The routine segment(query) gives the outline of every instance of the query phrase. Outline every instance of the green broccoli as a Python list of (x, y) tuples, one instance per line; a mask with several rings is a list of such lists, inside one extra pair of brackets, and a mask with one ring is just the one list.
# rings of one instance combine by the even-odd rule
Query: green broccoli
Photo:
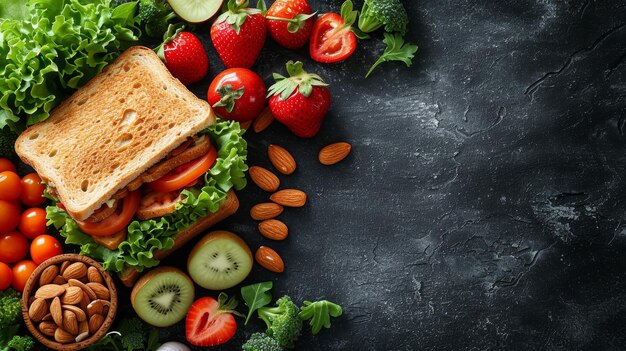
[(300, 334), (302, 327), (302, 320), (298, 317), (299, 309), (293, 302), (289, 296), (284, 296), (276, 301), (276, 307), (263, 307), (258, 310), (258, 315), (268, 326), (267, 334), (275, 338), (282, 347), (290, 348), (294, 348), (294, 341), (296, 341)]
[(8, 344), (18, 331), (22, 321), (22, 317), (20, 293), (12, 289), (8, 289), (0, 293), (0, 351), (8, 350)]
[(266, 334), (262, 333), (254, 333), (242, 346), (242, 351), (283, 351), (284, 349), (280, 345), (277, 340)]
[(301, 311), (298, 315), (301, 319), (306, 320), (311, 319), (310, 324), (314, 335), (318, 333), (323, 327), (328, 328), (331, 326), (330, 317), (338, 317), (342, 315), (343, 311), (341, 306), (326, 300), (316, 301), (317, 302), (304, 301), (304, 305), (301, 309)]
[(8, 347), (17, 351), (30, 351), (34, 348), (35, 344), (35, 342), (32, 337), (28, 335), (26, 336), (17, 336), (17, 335), (12, 338), (8, 344)]
[(365, 33), (373, 32), (384, 25), (387, 32), (400, 32), (403, 36), (406, 32), (408, 21), (408, 15), (403, 5), (400, 0), (365, 0), (358, 22), (358, 28)]
[(0, 157), (8, 158), (15, 160), (16, 156), (14, 149), (14, 145), (17, 137), (16, 134), (7, 127), (0, 130)]
[(166, 32), (171, 20), (175, 18), (176, 16), (168, 2), (165, 0), (139, 0), (139, 12), (137, 16), (139, 20), (145, 27), (146, 34), (151, 37), (156, 37), (160, 38)]

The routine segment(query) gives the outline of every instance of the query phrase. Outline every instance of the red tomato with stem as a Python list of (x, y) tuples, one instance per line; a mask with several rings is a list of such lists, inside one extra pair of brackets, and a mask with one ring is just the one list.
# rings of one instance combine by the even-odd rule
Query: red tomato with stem
[(16, 173), (17, 173), (17, 171), (16, 167), (13, 162), (6, 158), (0, 158), (0, 172), (9, 171)]
[(30, 260), (23, 260), (14, 265), (12, 271), (13, 275), (12, 286), (16, 291), (22, 292), (27, 282), (33, 271), (37, 268), (37, 264)]
[(3, 291), (7, 289), (11, 285), (13, 278), (13, 273), (10, 267), (6, 264), (2, 262), (0, 262), (0, 291)]
[(243, 122), (251, 120), (257, 117), (265, 107), (267, 90), (264, 81), (254, 72), (245, 68), (232, 68), (224, 71), (217, 75), (211, 84), (208, 90), (208, 102), (213, 107), (216, 114), (223, 118), (236, 121)]
[(180, 166), (161, 178), (148, 184), (153, 189), (162, 193), (166, 193), (183, 188), (187, 186), (206, 173), (213, 165), (217, 157), (217, 152), (215, 148), (211, 147), (210, 151), (205, 155)]
[(6, 233), (15, 229), (18, 225), (20, 221), (20, 208), (16, 203), (3, 200), (0, 200), (0, 233)]
[(335, 13), (327, 13), (318, 18), (313, 27), (309, 48), (311, 57), (314, 61), (325, 63), (332, 63), (341, 61), (346, 59), (355, 52), (357, 40), (355, 35), (351, 30), (351, 24), (346, 23), (343, 17)]
[(34, 207), (26, 210), (22, 213), (19, 224), (19, 229), (22, 234), (29, 239), (33, 239), (39, 235), (45, 234), (47, 231), (47, 221), (46, 217), (47, 213), (44, 209)]
[(42, 205), (46, 200), (43, 196), (45, 189), (45, 185), (41, 184), (42, 180), (36, 173), (31, 173), (21, 178), (21, 187), (22, 189), (20, 197), (20, 201), (26, 205), (33, 207)]
[(0, 200), (4, 200), (11, 201), (15, 200), (19, 198), (22, 190), (19, 176), (15, 173), (11, 171), (0, 172)]
[(44, 234), (36, 237), (32, 242), (30, 248), (30, 254), (32, 259), (35, 263), (40, 264), (46, 260), (52, 257), (63, 254), (61, 243), (57, 239), (50, 235)]
[(28, 249), (29, 245), (27, 240), (23, 235), (16, 231), (12, 231), (5, 234), (0, 235), (0, 262), (9, 263), (14, 263), (19, 261), (25, 258), (28, 253)]

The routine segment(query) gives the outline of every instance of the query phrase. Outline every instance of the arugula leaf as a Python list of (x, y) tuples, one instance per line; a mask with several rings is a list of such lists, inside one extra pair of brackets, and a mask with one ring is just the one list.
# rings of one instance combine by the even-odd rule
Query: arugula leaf
[(305, 320), (311, 319), (310, 324), (314, 335), (318, 333), (323, 327), (328, 328), (331, 326), (330, 317), (338, 317), (342, 315), (343, 311), (341, 306), (327, 300), (315, 301), (317, 302), (304, 301), (304, 305), (298, 315), (301, 319)]
[(241, 288), (241, 294), (244, 301), (246, 305), (249, 309), (244, 325), (246, 325), (254, 312), (258, 309), (267, 305), (271, 302), (272, 296), (270, 291), (273, 287), (273, 282), (269, 281), (246, 286)]
[(379, 59), (374, 63), (365, 76), (366, 79), (375, 68), (383, 62), (394, 61), (401, 61), (405, 63), (407, 67), (411, 66), (414, 55), (418, 51), (418, 46), (406, 43), (402, 35), (399, 33), (392, 34), (388, 33), (384, 33), (384, 37), (383, 41), (387, 46)]

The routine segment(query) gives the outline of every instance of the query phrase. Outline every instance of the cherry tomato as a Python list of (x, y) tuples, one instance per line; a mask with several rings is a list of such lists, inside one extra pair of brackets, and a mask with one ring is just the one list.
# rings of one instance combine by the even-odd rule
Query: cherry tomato
[(12, 286), (16, 291), (22, 292), (29, 278), (33, 271), (37, 268), (37, 264), (30, 260), (23, 260), (14, 265), (12, 270), (13, 276)]
[(242, 68), (230, 68), (218, 74), (212, 82), (208, 90), (208, 102), (213, 107), (216, 114), (223, 118), (243, 122), (251, 120), (257, 117), (266, 105), (266, 87), (264, 81), (254, 72), (248, 69)]
[(29, 239), (33, 239), (39, 235), (45, 234), (47, 230), (47, 221), (46, 216), (47, 214), (45, 210), (41, 208), (29, 208), (22, 213), (19, 224), (19, 229), (22, 234)]
[(339, 14), (333, 13), (327, 13), (318, 18), (316, 22), (314, 23), (309, 47), (311, 58), (317, 62), (328, 63), (338, 62), (346, 59), (353, 54), (356, 48), (356, 35), (351, 31), (350, 26), (345, 25), (345, 21)]
[(20, 221), (20, 211), (19, 206), (12, 202), (0, 200), (0, 233), (6, 233), (15, 229), (18, 225)]
[(122, 201), (123, 202), (121, 206), (119, 204), (115, 213), (100, 222), (95, 223), (89, 222), (77, 221), (78, 224), (82, 231), (92, 236), (99, 237), (104, 237), (113, 235), (125, 229), (135, 214), (139, 206), (141, 196), (139, 191), (130, 192)]
[(19, 198), (22, 190), (19, 177), (16, 173), (9, 171), (0, 172), (0, 200), (4, 200), (11, 201), (15, 200)]
[(28, 206), (34, 207), (42, 205), (46, 200), (43, 196), (44, 191), (45, 187), (41, 182), (41, 178), (35, 173), (31, 173), (21, 178), (21, 185), (22, 191), (20, 197), (21, 202)]
[(2, 262), (0, 262), (0, 291), (4, 291), (5, 290), (11, 285), (13, 278), (13, 274), (11, 268), (6, 264)]
[(14, 263), (19, 261), (25, 258), (28, 253), (28, 249), (29, 245), (27, 240), (23, 235), (16, 231), (12, 231), (5, 234), (0, 235), (0, 262), (9, 263)]
[(0, 158), (0, 172), (9, 171), (16, 173), (17, 173), (17, 170), (13, 162), (6, 158)]
[(211, 147), (210, 151), (205, 155), (188, 163), (182, 165), (161, 178), (148, 184), (152, 188), (157, 191), (162, 193), (166, 193), (186, 187), (198, 178), (206, 173), (213, 165), (217, 157), (217, 152), (215, 148)]
[(57, 239), (50, 235), (44, 234), (36, 237), (32, 242), (30, 248), (30, 254), (32, 259), (35, 263), (40, 264), (46, 260), (52, 257), (63, 254), (61, 243)]

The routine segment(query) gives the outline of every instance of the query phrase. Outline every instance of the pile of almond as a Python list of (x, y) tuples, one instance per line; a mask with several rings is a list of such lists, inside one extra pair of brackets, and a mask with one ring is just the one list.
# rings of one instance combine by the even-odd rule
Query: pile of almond
[[(286, 224), (276, 219), (284, 210), (284, 207), (303, 207), (307, 200), (307, 194), (297, 189), (288, 189), (278, 190), (280, 186), (280, 180), (274, 173), (262, 167), (253, 166), (248, 170), (252, 181), (263, 190), (272, 193), (270, 197), (271, 202), (261, 203), (253, 206), (250, 212), (251, 217), (255, 220), (261, 221), (258, 226), (260, 233), (265, 237), (271, 240), (285, 240), (288, 235), (288, 228)], [(268, 158), (276, 170), (285, 175), (289, 175), (295, 172), (297, 165), (293, 156), (285, 149), (277, 145), (270, 144), (268, 148)], [(351, 150), (351, 144), (340, 142), (325, 146), (318, 155), (320, 163), (327, 165), (333, 165), (346, 158)], [(277, 251), (262, 245), (256, 252), (255, 257), (258, 263), (268, 270), (279, 273), (284, 271), (284, 263)]]
[(38, 284), (33, 288), (34, 293), (28, 301), (28, 314), (33, 323), (41, 333), (63, 344), (83, 341), (98, 331), (102, 325), (109, 310), (111, 302), (111, 295), (101, 274), (95, 267), (89, 266), (82, 262), (74, 262), (66, 261), (59, 265), (50, 265), (40, 275)]

